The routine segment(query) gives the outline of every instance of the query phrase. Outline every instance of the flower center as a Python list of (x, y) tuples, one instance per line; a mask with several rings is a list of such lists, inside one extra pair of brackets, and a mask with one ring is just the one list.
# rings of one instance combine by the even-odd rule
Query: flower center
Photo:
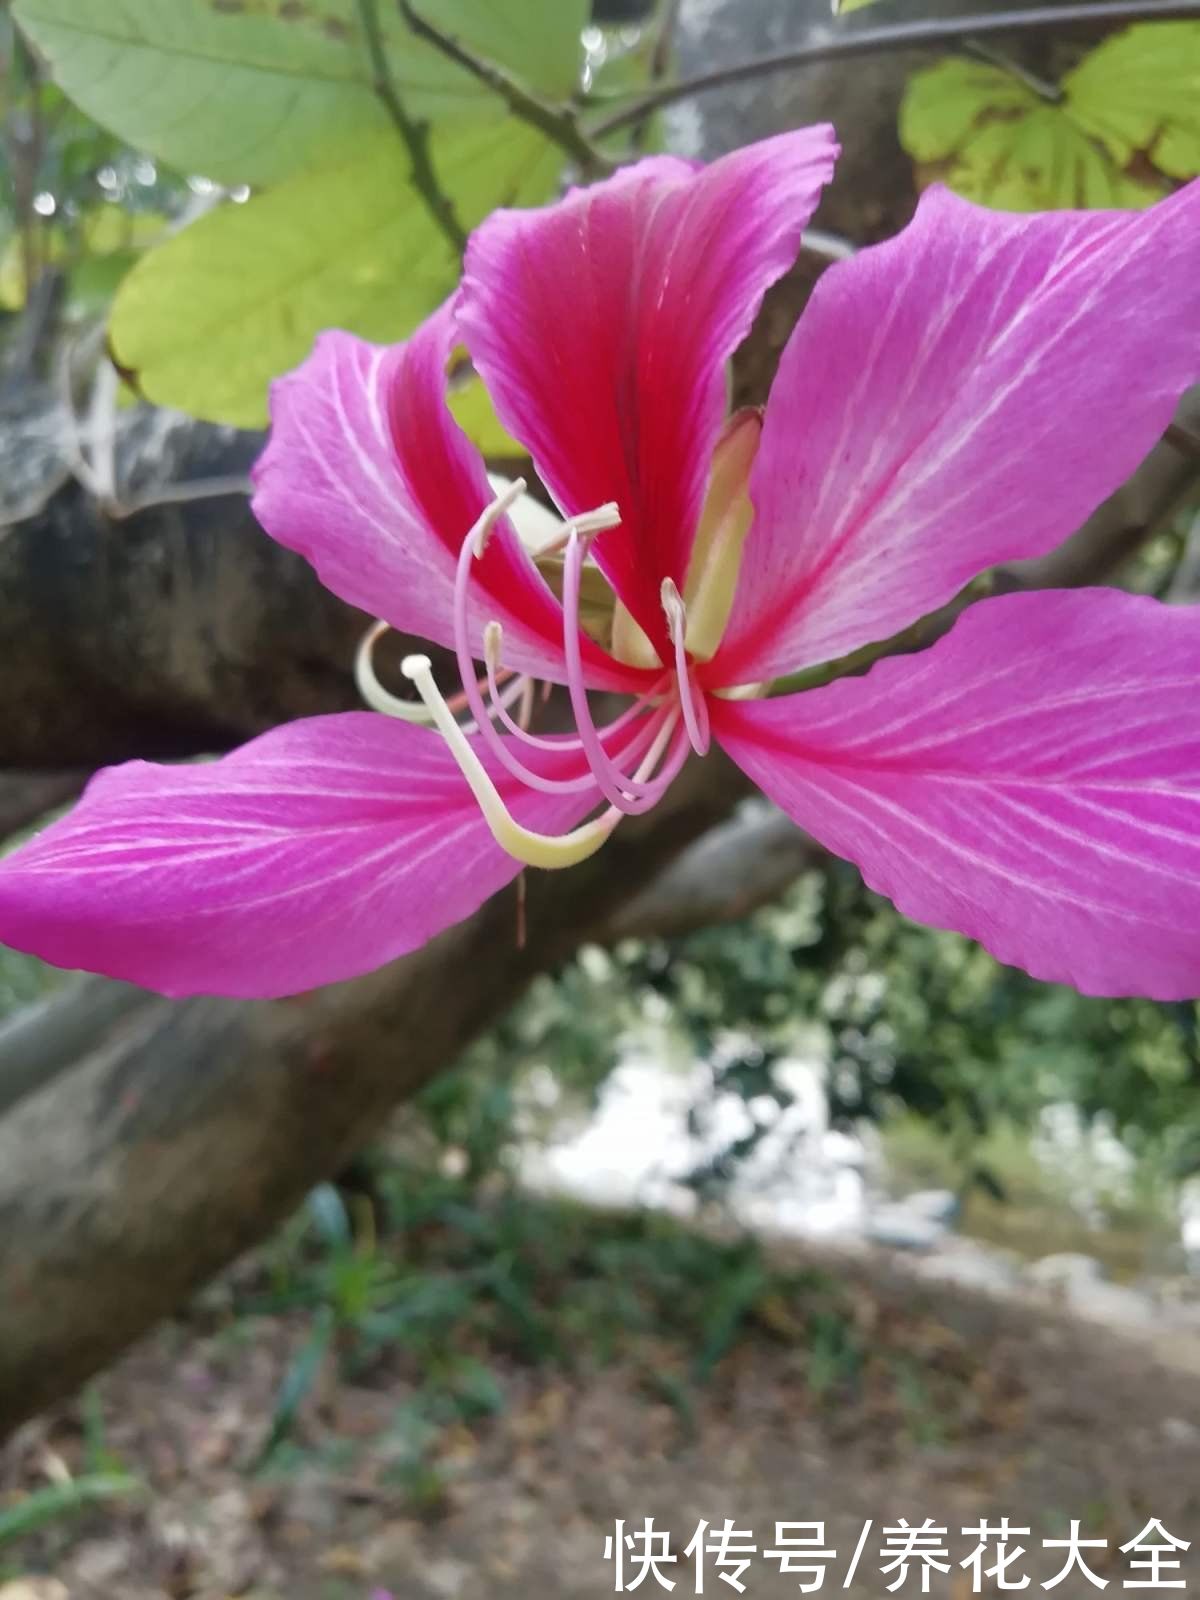
[[(428, 656), (409, 655), (401, 668), (420, 696), (420, 704), (399, 699), (380, 686), (371, 663), (372, 648), (385, 625), (376, 625), (362, 641), (355, 672), (362, 695), (376, 710), (436, 726), (463, 773), (497, 842), (523, 865), (563, 868), (586, 858), (602, 845), (622, 816), (647, 812), (664, 794), (692, 750), (703, 756), (711, 746), (707, 698), (695, 681), (695, 665), (713, 658), (730, 617), (743, 546), (753, 516), (747, 485), (762, 429), (759, 413), (747, 410), (731, 418), (716, 446), (683, 593), (669, 577), (661, 583), (661, 597), (671, 650), (665, 664), (648, 637), (587, 558), (592, 540), (620, 522), (619, 508), (611, 502), (568, 520), (529, 554), (562, 601), (564, 675), (576, 727), (573, 735), (546, 738), (529, 732), (535, 685), (531, 678), (503, 667), (503, 624), (492, 618), (473, 639), (470, 602), (473, 563), (482, 557), (494, 525), (524, 496), (526, 483), (493, 481), (498, 492), (461, 543), (454, 588), (454, 641), (462, 691), (447, 700), (437, 686)], [(606, 806), (602, 814), (561, 836), (530, 831), (516, 819), (492, 774), (499, 767), (525, 789), (556, 796), (599, 792)], [(648, 689), (615, 719), (598, 728), (589, 703), (583, 657), (585, 633), (603, 643), (618, 662), (655, 673)], [(492, 756), (491, 771), (481, 758), (479, 744)], [(528, 528), (519, 528), (523, 543), (529, 545)]]
[[(487, 623), (478, 642), (471, 637), (470, 607), (472, 564), (482, 557), (493, 526), (526, 489), (519, 479), (496, 496), (461, 543), (454, 595), (455, 648), (462, 689), (460, 705), (472, 715), (474, 742), (437, 686), (428, 656), (408, 656), (401, 669), (416, 688), (428, 718), (445, 739), (499, 845), (524, 864), (548, 868), (571, 866), (598, 850), (622, 816), (648, 811), (664, 794), (692, 748), (708, 749), (708, 724), (702, 696), (693, 688), (684, 643), (687, 616), (677, 591), (663, 598), (677, 653), (674, 672), (664, 671), (625, 711), (603, 727), (597, 727), (589, 704), (584, 671), (580, 607), (584, 564), (591, 539), (619, 522), (619, 511), (611, 503), (567, 521), (553, 543), (562, 550), (563, 651), (567, 688), (576, 724), (575, 735), (549, 738), (532, 734), (527, 727), (533, 685), (529, 677), (503, 673), (503, 625), (494, 618)], [(529, 830), (516, 819), (477, 750), (482, 743), (499, 766), (527, 789), (557, 796), (598, 790), (607, 804), (602, 815), (558, 837)], [(572, 755), (576, 774), (566, 778), (555, 774)], [(485, 674), (479, 679), (474, 661), (482, 654)], [(509, 708), (520, 699), (525, 709), (515, 718)]]

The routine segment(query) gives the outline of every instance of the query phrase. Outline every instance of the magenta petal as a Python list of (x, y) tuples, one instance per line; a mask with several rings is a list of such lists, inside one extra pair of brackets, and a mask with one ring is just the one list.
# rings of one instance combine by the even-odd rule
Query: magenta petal
[(1200, 375), (1200, 182), (1145, 212), (1008, 215), (982, 210), (941, 190), (929, 190), (908, 230), (825, 273), (786, 350), (771, 394), (751, 487), (756, 513), (718, 673), (724, 682), (763, 680), (890, 636), (944, 603), (986, 566), (1045, 553), (1067, 537), (1129, 474), (1161, 435), (1183, 390)]
[(1007, 963), (1095, 995), (1141, 994), (1164, 1000), (1200, 996), (1200, 612), (1110, 590), (1016, 594), (970, 608), (947, 636), (921, 655), (885, 659), (864, 678), (844, 679), (809, 693), (756, 702), (711, 701), (714, 732), (735, 760), (795, 821), (829, 849), (858, 863), (868, 884), (915, 919), (966, 933)]
[[(305, 364), (271, 386), (272, 432), (255, 470), (254, 512), (271, 537), (308, 558), (325, 584), (344, 599), (401, 630), (446, 646), (453, 646), (452, 601), (456, 563), (462, 541), (493, 495), (481, 457), (454, 421), (445, 403), (447, 359), (458, 340), (452, 304), (446, 304), (403, 344), (384, 349), (339, 331), (323, 334)], [(491, 617), (505, 625), (505, 664), (550, 680), (562, 680), (561, 609), (506, 522), (498, 527), (475, 570), (471, 614), (477, 635)], [(629, 679), (592, 646), (587, 657), (596, 685), (619, 687)]]
[[(307, 719), (271, 731), (215, 763), (161, 767), (136, 761), (98, 774), (75, 809), (0, 863), (0, 941), (61, 966), (89, 969), (175, 995), (206, 993), (255, 998), (285, 995), (363, 973), (413, 949), (472, 912), (518, 873), (518, 864), (498, 848), (443, 741), (430, 731), (367, 712)], [(599, 796), (548, 797), (522, 790), (487, 762), (520, 821), (548, 832), (571, 827)], [(567, 757), (548, 756), (565, 774)]]
[(460, 321), (468, 347), (507, 426), (530, 450), (545, 481), (566, 513), (577, 513), (616, 499), (624, 523), (597, 541), (594, 554), (637, 619), (654, 639), (664, 634), (659, 585), (669, 575), (681, 590), (712, 451), (726, 408), (725, 361), (746, 334), (766, 288), (789, 268), (837, 152), (829, 127), (794, 132), (745, 148), (701, 170), (673, 158), (652, 158), (542, 211), (498, 211), (477, 230), (468, 247)]

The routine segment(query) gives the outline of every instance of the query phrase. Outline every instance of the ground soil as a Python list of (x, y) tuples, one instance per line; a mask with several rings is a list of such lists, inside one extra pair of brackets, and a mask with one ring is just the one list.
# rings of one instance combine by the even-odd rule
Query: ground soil
[[(566, 1371), (495, 1357), (488, 1414), (443, 1428), (419, 1473), (397, 1456), (396, 1418), (411, 1400), (411, 1380), (385, 1366), (351, 1382), (327, 1372), (305, 1404), (295, 1446), (270, 1472), (250, 1472), (284, 1374), (310, 1330), (303, 1319), (221, 1320), (209, 1303), (145, 1341), (78, 1402), (25, 1428), (0, 1454), (0, 1506), (101, 1456), (146, 1480), (145, 1496), (105, 1506), (0, 1553), (0, 1600), (212, 1600), (232, 1594), (263, 1600), (451, 1600), (457, 1596), (560, 1596), (588, 1600), (616, 1592), (604, 1545), (616, 1518), (639, 1529), (648, 1515), (673, 1536), (675, 1596), (697, 1593), (696, 1569), (683, 1553), (700, 1520), (749, 1529), (761, 1550), (775, 1545), (775, 1521), (824, 1521), (827, 1548), (839, 1552), (823, 1587), (861, 1597), (885, 1595), (897, 1572), (880, 1575), (882, 1530), (904, 1519), (946, 1526), (952, 1561), (962, 1561), (975, 1542), (959, 1530), (1004, 1516), (1031, 1530), (1026, 1556), (1009, 1574), (1031, 1573), (1033, 1592), (1060, 1567), (1061, 1553), (1040, 1548), (1080, 1518), (1084, 1536), (1109, 1542), (1087, 1556), (1115, 1592), (1132, 1573), (1118, 1549), (1153, 1518), (1195, 1547), (1181, 1556), (1189, 1588), (1200, 1584), (1200, 1386), (1195, 1350), (1175, 1345), (1176, 1363), (1145, 1342), (946, 1286), (924, 1284), (879, 1257), (836, 1265), (840, 1281), (871, 1354), (849, 1382), (834, 1347), (817, 1360), (811, 1324), (800, 1342), (793, 1307), (764, 1301), (703, 1384), (692, 1383), (677, 1351), (643, 1337), (608, 1363)], [(739, 1579), (750, 1596), (796, 1595), (801, 1580), (759, 1554)], [(969, 1571), (932, 1572), (929, 1592), (957, 1599), (975, 1592)], [(703, 1593), (735, 1594), (722, 1569), (708, 1562)], [(841, 1586), (866, 1520), (872, 1523), (855, 1578)], [(1058, 1587), (1064, 1597), (1096, 1593), (1076, 1571)], [(919, 1567), (892, 1593), (921, 1593)], [(641, 1595), (669, 1592), (648, 1572)]]

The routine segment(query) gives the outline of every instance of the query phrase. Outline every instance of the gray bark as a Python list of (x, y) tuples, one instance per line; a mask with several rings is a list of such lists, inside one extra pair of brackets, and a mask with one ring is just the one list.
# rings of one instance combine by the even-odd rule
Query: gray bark
[(0, 1034), (0, 1101), (10, 1105), (0, 1124), (0, 1433), (74, 1388), (290, 1212), (315, 1181), (332, 1174), (375, 1132), (389, 1109), (454, 1062), (475, 1034), (504, 1010), (533, 976), (563, 960), (583, 939), (611, 939), (622, 906), (683, 848), (722, 818), (745, 785), (720, 759), (692, 767), (655, 814), (621, 828), (599, 856), (572, 872), (530, 877), (527, 944), (517, 948), (513, 893), (499, 894), (474, 918), (377, 974), (294, 999), (266, 1004), (199, 999), (175, 1003), (96, 979), (81, 982)]

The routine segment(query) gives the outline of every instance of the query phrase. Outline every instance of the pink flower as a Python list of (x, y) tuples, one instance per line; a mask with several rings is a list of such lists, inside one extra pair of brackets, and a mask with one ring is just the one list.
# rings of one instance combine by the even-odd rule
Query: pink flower
[[(471, 239), (461, 290), (403, 345), (383, 350), (334, 332), (273, 392), (273, 435), (257, 471), (256, 513), (272, 536), (306, 555), (332, 590), (398, 628), (458, 650), (468, 736), (419, 656), (406, 664), (437, 729), (369, 712), (315, 718), (270, 732), (215, 764), (166, 768), (133, 763), (97, 776), (74, 812), (11, 856), (0, 870), (0, 938), (61, 965), (89, 967), (172, 993), (285, 994), (375, 968), (469, 915), (522, 865), (563, 866), (599, 848), (622, 816), (652, 807), (687, 757), (716, 739), (773, 800), (911, 916), (976, 937), (1001, 959), (1092, 993), (1200, 994), (1200, 625), (1194, 612), (1111, 590), (1014, 594), (973, 605), (936, 645), (807, 692), (769, 695), (774, 679), (892, 636), (952, 598), (981, 569), (1051, 550), (1125, 479), (1165, 429), (1181, 391), (1200, 374), (1200, 184), (1143, 213), (990, 214), (935, 189), (902, 235), (826, 272), (787, 348), (765, 412), (726, 417), (726, 365), (769, 285), (789, 267), (836, 153), (830, 130), (818, 127), (749, 147), (706, 168), (654, 158), (542, 211), (498, 212)], [(470, 445), (444, 406), (447, 359), (462, 344), (568, 520), (554, 531), (558, 554), (531, 559)], [(554, 739), (527, 734), (514, 710), (536, 680), (567, 684), (579, 731)], [(588, 689), (632, 697), (622, 717), (596, 728)]]

